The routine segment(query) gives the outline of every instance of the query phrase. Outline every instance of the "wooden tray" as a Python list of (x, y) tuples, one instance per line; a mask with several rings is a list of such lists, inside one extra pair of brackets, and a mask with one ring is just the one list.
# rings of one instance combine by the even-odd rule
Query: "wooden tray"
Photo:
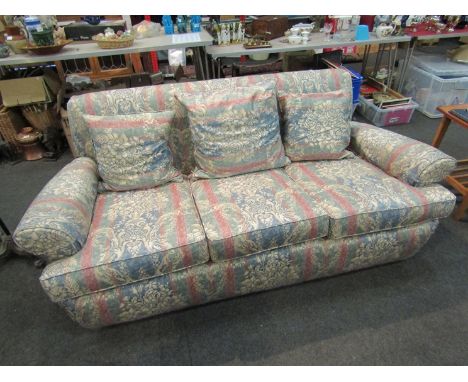
[(23, 49), (28, 51), (33, 54), (38, 55), (46, 55), (58, 53), (64, 46), (74, 41), (72, 40), (61, 40), (61, 42), (55, 45), (47, 46), (42, 46), (28, 45), (24, 48)]
[(272, 46), (271, 44), (267, 43), (268, 44), (254, 45), (249, 45), (245, 44), (242, 46), (246, 49), (254, 49), (267, 48), (271, 48)]

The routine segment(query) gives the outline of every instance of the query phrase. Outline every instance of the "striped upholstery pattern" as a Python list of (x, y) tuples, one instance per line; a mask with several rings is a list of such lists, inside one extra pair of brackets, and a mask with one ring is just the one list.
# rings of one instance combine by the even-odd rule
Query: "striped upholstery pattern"
[[(275, 81), (278, 91), (299, 93), (310, 92), (328, 92), (343, 89), (352, 90), (351, 77), (347, 71), (331, 69), (326, 69), (247, 76), (183, 83), (173, 83), (153, 86), (95, 92), (71, 98), (67, 108), (73, 147), (79, 156), (95, 157), (94, 149), (87, 125), (83, 118), (83, 114), (102, 115), (124, 115), (147, 112), (156, 112), (168, 110), (174, 110), (174, 95), (208, 93), (221, 90), (230, 92), (240, 87), (247, 87), (268, 81)], [(174, 165), (185, 174), (190, 174), (195, 164), (193, 156), (193, 148), (190, 130), (185, 119), (176, 117), (170, 133), (169, 142), (174, 158)]]
[(174, 117), (174, 112), (168, 111), (157, 113), (144, 113), (121, 116), (104, 116), (84, 115), (85, 120), (88, 124), (96, 154), (99, 173), (103, 180), (101, 186), (104, 190), (113, 191), (124, 191), (154, 187), (175, 180), (181, 181), (180, 173), (173, 166), (173, 157), (167, 143), (170, 127)]
[(41, 277), (41, 285), (52, 294), (54, 299), (64, 299), (91, 292), (134, 282), (146, 278), (168, 273), (198, 264), (206, 263), (209, 258), (204, 231), (195, 208), (188, 183), (170, 183), (153, 189), (127, 192), (118, 192), (105, 193), (98, 196), (88, 239), (82, 250), (74, 256), (50, 264), (44, 271)]
[(262, 87), (258, 85), (251, 87), (239, 88), (232, 92), (220, 91), (205, 93), (182, 95), (176, 95), (180, 117), (186, 114), (191, 132), (194, 146), (194, 155), (197, 167), (193, 175), (201, 178), (224, 177), (284, 166), (290, 162), (285, 156), (281, 138), (275, 84), (271, 82)]
[(363, 158), (377, 166), (390, 175), (395, 177), (410, 185), (417, 186), (423, 186), (440, 182), (444, 179), (452, 172), (456, 165), (456, 160), (437, 149), (424, 143), (418, 141), (368, 124), (351, 122), (352, 130), (352, 149)]
[(98, 176), (95, 162), (89, 158), (77, 158), (67, 165), (47, 183), (31, 204), (13, 234), (13, 239), (20, 248), (29, 253), (40, 257), (48, 263), (64, 257), (73, 255), (79, 251), (86, 241), (91, 221), (93, 209), (97, 193)]
[(325, 236), (328, 230), (328, 217), (324, 210), (286, 175), (283, 170), (278, 169), (222, 179), (198, 180), (192, 184), (192, 192), (206, 233), (212, 261), (218, 261), (243, 256), (284, 245), (296, 243)]
[(330, 217), (330, 236), (336, 238), (356, 235), (406, 226), (427, 220), (446, 217), (452, 212), (455, 202), (455, 196), (442, 186), (436, 185), (419, 188), (412, 187), (388, 175), (372, 165), (356, 157), (351, 159), (344, 159), (340, 161), (325, 161), (294, 163), (286, 168), (287, 174), (305, 190), (323, 207)]
[[(204, 264), (166, 275), (151, 278), (86, 295), (59, 301), (71, 317), (81, 325), (90, 328), (96, 328), (135, 320), (184, 308), (195, 305), (311, 280), (408, 258), (421, 248), (427, 241), (437, 226), (437, 222), (430, 221), (416, 226), (341, 239), (329, 240), (314, 240), (228, 261)], [(53, 298), (53, 291), (45, 290)]]
[(349, 120), (351, 91), (338, 90), (333, 92), (315, 93), (286, 93), (278, 96), (283, 122), (283, 138), (286, 155), (293, 161), (336, 159), (342, 158), (350, 141), (350, 131)]

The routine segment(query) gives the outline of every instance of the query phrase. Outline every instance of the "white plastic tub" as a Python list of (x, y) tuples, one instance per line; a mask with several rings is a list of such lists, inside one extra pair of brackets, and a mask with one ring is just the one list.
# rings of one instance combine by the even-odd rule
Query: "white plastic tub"
[(419, 105), (418, 110), (430, 118), (438, 118), (443, 115), (435, 109), (439, 106), (468, 103), (468, 77), (445, 78), (437, 76), (415, 66), (410, 63), (407, 73), (405, 82), (402, 91), (405, 96), (412, 97)]
[(360, 95), (359, 100), (359, 104), (357, 108), (360, 114), (370, 121), (373, 124), (380, 127), (384, 127), (396, 125), (406, 124), (410, 122), (414, 111), (419, 105), (413, 101), (405, 105), (382, 109), (378, 107), (370, 100), (366, 99)]

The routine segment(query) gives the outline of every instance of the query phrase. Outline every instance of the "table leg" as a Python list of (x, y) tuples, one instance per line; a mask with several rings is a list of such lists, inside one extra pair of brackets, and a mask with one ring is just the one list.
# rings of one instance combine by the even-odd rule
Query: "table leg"
[(407, 69), (413, 53), (415, 45), (416, 45), (417, 38), (413, 38), (409, 43), (406, 51), (405, 58), (403, 65), (400, 70), (400, 72), (397, 91), (401, 92), (406, 75)]
[(208, 56), (206, 52), (206, 49), (204, 48), (200, 48), (203, 50), (204, 54), (205, 61), (206, 75), (205, 74), (206, 79), (210, 79), (209, 66), (208, 60)]
[(465, 211), (467, 211), (468, 209), (468, 195), (464, 193), (463, 198), (461, 203), (456, 210), (453, 215), (454, 219), (459, 220), (461, 220), (465, 215)]
[(199, 67), (199, 71), (201, 74), (202, 80), (205, 80), (205, 74), (203, 69), (203, 65), (200, 48), (198, 47), (196, 48), (195, 49), (197, 57), (197, 59)]
[(364, 50), (362, 61), (361, 71), (361, 75), (363, 75), (365, 74), (365, 70), (367, 65), (368, 58), (370, 50), (371, 45), (365, 45)]
[(222, 63), (221, 58), (219, 58), (217, 59), (218, 65), (218, 78), (221, 78), (221, 67)]
[(444, 116), (440, 122), (434, 138), (432, 144), (434, 147), (438, 148), (445, 134), (450, 123), (450, 119)]
[(211, 62), (212, 70), (212, 74), (213, 78), (216, 78), (215, 65), (215, 60), (212, 56)]

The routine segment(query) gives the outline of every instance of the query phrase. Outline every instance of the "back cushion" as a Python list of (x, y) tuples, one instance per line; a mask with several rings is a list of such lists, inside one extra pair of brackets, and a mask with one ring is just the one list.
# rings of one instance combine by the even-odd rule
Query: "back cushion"
[[(147, 112), (155, 112), (169, 110), (174, 110), (175, 95), (188, 94), (197, 94), (201, 92), (211, 92), (221, 90), (228, 92), (232, 91), (239, 87), (247, 87), (268, 81), (274, 81), (278, 90), (285, 93), (328, 92), (343, 89), (352, 90), (350, 73), (344, 70), (326, 69), (294, 72), (276, 73), (228, 78), (194, 82), (162, 84), (162, 85), (96, 92), (72, 97), (67, 106), (72, 145), (78, 156), (87, 156), (95, 159), (95, 152), (86, 122), (82, 115), (87, 114), (104, 116), (115, 115), (123, 115)], [(190, 174), (195, 164), (190, 130), (185, 120), (175, 117), (169, 138), (169, 144), (174, 156), (174, 165), (185, 174)], [(352, 96), (349, 100), (350, 108), (352, 103)]]
[(176, 112), (181, 118), (186, 114), (191, 132), (194, 145), (194, 155), (197, 167), (193, 175), (203, 178), (215, 178), (224, 177), (285, 166), (289, 161), (285, 156), (280, 134), (280, 129), (275, 84), (271, 82), (263, 86), (257, 85), (250, 87), (238, 88), (233, 91), (219, 91), (187, 95), (176, 95)]
[(349, 98), (352, 93), (342, 90), (318, 93), (289, 93), (278, 96), (283, 122), (283, 139), (287, 156), (293, 161), (339, 159), (345, 156), (345, 150), (350, 141), (350, 128), (349, 119), (350, 111)]

